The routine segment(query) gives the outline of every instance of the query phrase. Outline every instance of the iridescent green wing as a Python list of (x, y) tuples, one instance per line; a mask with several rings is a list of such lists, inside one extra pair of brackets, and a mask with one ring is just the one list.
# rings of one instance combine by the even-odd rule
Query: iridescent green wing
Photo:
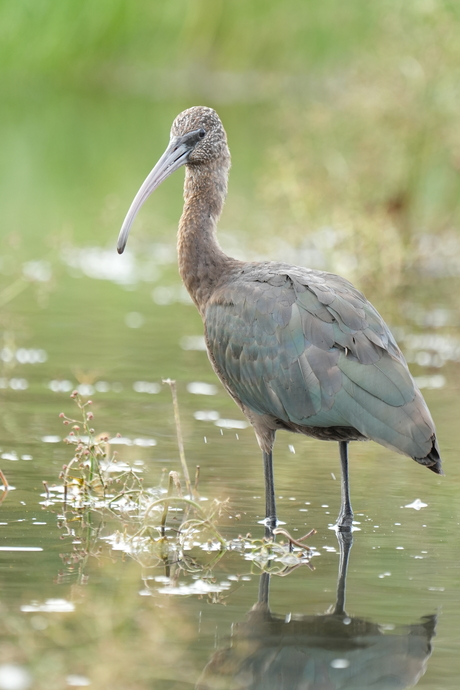
[(414, 457), (424, 457), (430, 450), (433, 424), (423, 399), (416, 387), (402, 355), (385, 323), (369, 302), (347, 281), (331, 274), (274, 264), (259, 265), (249, 264), (246, 270), (214, 295), (205, 315), (207, 343), (220, 375), (237, 398), (255, 412), (306, 426), (352, 426), (368, 437)]

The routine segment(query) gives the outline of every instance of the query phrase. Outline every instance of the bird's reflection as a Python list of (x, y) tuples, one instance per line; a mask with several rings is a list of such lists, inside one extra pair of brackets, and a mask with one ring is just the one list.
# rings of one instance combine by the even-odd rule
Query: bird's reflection
[(292, 615), (288, 618), (272, 613), (268, 603), (270, 575), (263, 572), (260, 582), (258, 602), (250, 611), (245, 622), (235, 625), (229, 646), (216, 652), (206, 667), (195, 690), (370, 690), (393, 690), (413, 687), (424, 673), (432, 648), (431, 641), (435, 633), (436, 615), (426, 615), (417, 623), (385, 632), (380, 625), (371, 621), (350, 616), (345, 611), (345, 591), (348, 562), (352, 541), (351, 533), (338, 533), (340, 560), (336, 602), (332, 611), (323, 615)]

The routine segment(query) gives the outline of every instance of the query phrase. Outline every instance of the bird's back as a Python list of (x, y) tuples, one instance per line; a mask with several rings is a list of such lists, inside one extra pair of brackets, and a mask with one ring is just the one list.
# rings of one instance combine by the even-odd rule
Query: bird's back
[(434, 424), (426, 404), (409, 371), (405, 360), (385, 322), (365, 297), (346, 280), (333, 274), (272, 262), (242, 264), (223, 277), (208, 302), (204, 314), (207, 344), (211, 359), (218, 374), (235, 399), (265, 423), (319, 437), (343, 440), (363, 437), (371, 439), (415, 459), (436, 472), (440, 472), (440, 460), (436, 442)]

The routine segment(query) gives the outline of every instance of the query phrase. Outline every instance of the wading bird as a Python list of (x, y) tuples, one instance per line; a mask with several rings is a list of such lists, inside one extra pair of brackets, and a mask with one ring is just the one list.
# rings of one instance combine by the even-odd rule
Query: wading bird
[(134, 217), (146, 199), (171, 174), (185, 164), (184, 206), (178, 229), (178, 258), (180, 275), (203, 319), (207, 349), (212, 366), (226, 389), (253, 426), (263, 457), (266, 497), (266, 524), (268, 534), (276, 525), (272, 454), (276, 431), (281, 429), (339, 443), (342, 476), (341, 507), (337, 522), (338, 530), (351, 530), (353, 515), (349, 494), (348, 467), (348, 442), (370, 439), (408, 457), (442, 475), (440, 456), (432, 418), (425, 402), (389, 329), (377, 311), (351, 283), (337, 275), (279, 262), (245, 262), (226, 256), (216, 240), (216, 227), (226, 196), (230, 157), (225, 130), (216, 112), (208, 107), (193, 107), (178, 115), (172, 125), (170, 142), (165, 152), (141, 186), (125, 218), (118, 240), (118, 252), (123, 253)]

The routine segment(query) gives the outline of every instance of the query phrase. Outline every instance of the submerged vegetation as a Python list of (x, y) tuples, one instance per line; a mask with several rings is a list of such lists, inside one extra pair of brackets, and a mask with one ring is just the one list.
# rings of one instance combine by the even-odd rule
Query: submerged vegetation
[(280, 541), (253, 538), (250, 534), (229, 539), (224, 537), (219, 526), (219, 519), (231, 511), (228, 499), (223, 502), (200, 496), (198, 490), (199, 466), (192, 486), (183, 446), (175, 382), (167, 380), (172, 390), (177, 434), (183, 477), (175, 470), (164, 472), (157, 486), (146, 487), (138, 471), (118, 457), (107, 434), (96, 434), (93, 424), (92, 400), (84, 401), (75, 390), (71, 395), (79, 411), (80, 420), (61, 413), (60, 417), (69, 431), (64, 441), (73, 450), (73, 457), (62, 468), (59, 478), (63, 484), (49, 486), (44, 480), (45, 492), (43, 506), (54, 511), (59, 504), (58, 525), (63, 539), (70, 538), (72, 551), (61, 556), (65, 565), (71, 567), (80, 584), (86, 582), (85, 567), (89, 558), (113, 557), (117, 550), (138, 562), (142, 568), (144, 581), (148, 583), (150, 570), (161, 567), (171, 586), (176, 586), (181, 573), (199, 575), (205, 581), (213, 580), (213, 570), (226, 553), (236, 554), (263, 571), (284, 576), (302, 564), (311, 568), (311, 557), (317, 553), (303, 542), (316, 530), (295, 539), (282, 527), (274, 530)]

